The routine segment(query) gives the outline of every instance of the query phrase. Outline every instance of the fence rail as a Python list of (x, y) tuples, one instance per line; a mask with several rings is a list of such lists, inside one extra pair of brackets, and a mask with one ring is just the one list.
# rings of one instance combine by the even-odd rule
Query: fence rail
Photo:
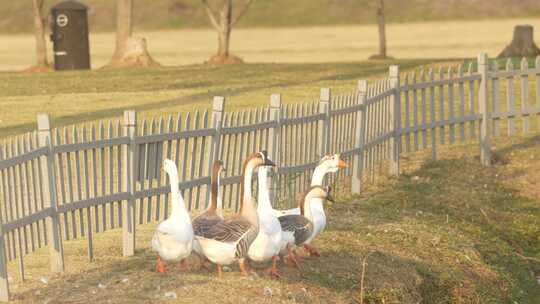
[(126, 111), (123, 121), (109, 121), (80, 128), (76, 126), (52, 129), (47, 114), (38, 115), (38, 131), (10, 139), (0, 147), (0, 300), (9, 300), (7, 262), (17, 260), (19, 277), (24, 280), (24, 256), (49, 244), (51, 271), (64, 271), (62, 245), (63, 241), (85, 237), (88, 243), (88, 259), (93, 260), (93, 235), (110, 229), (123, 228), (123, 255), (134, 255), (136, 226), (165, 219), (169, 210), (169, 184), (160, 169), (163, 158), (173, 159), (180, 167), (180, 189), (190, 209), (200, 209), (208, 204), (211, 166), (213, 160), (222, 159), (228, 168), (221, 184), (225, 207), (237, 209), (242, 162), (252, 151), (267, 150), (279, 167), (272, 178), (274, 205), (285, 208), (295, 194), (307, 188), (313, 171), (321, 157), (328, 154), (339, 153), (350, 162), (350, 167), (329, 178), (328, 182), (346, 181), (353, 193), (361, 192), (363, 183), (371, 181), (387, 167), (389, 174), (399, 175), (401, 154), (430, 148), (433, 159), (437, 158), (437, 146), (472, 140), (479, 140), (482, 164), (490, 165), (490, 140), (491, 136), (514, 135), (520, 130), (524, 134), (540, 131), (540, 58), (536, 59), (534, 68), (529, 68), (527, 60), (523, 59), (519, 69), (514, 69), (511, 60), (502, 69), (493, 62), (490, 66), (486, 55), (481, 54), (476, 64), (454, 68), (422, 71), (401, 75), (397, 66), (391, 66), (387, 78), (370, 83), (360, 80), (356, 89), (344, 94), (335, 95), (327, 88), (321, 89), (319, 100), (311, 103), (282, 105), (280, 94), (271, 95), (269, 106), (246, 111), (226, 112), (224, 97), (214, 97), (212, 111), (198, 112), (138, 121), (134, 111)]

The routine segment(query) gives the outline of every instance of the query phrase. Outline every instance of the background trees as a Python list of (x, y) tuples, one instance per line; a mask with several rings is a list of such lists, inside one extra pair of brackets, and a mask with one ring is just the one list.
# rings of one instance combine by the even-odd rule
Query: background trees
[(384, 0), (376, 0), (376, 11), (378, 28), (379, 36), (379, 53), (370, 57), (370, 59), (388, 59), (387, 52), (386, 40), (385, 23)]
[(235, 1), (231, 0), (213, 1), (218, 4), (211, 5), (208, 0), (201, 0), (205, 8), (212, 25), (218, 33), (218, 48), (217, 53), (208, 60), (209, 63), (225, 64), (226, 63), (239, 63), (243, 61), (239, 58), (230, 54), (230, 38), (232, 29), (247, 11), (254, 0), (241, 0)]
[(48, 62), (47, 55), (45, 36), (44, 20), (42, 10), (43, 12), (43, 0), (32, 0), (33, 17), (34, 29), (34, 34), (36, 42), (36, 64), (28, 70), (35, 71), (41, 71), (48, 70), (50, 67)]
[(146, 40), (144, 38), (132, 37), (133, 21), (133, 0), (117, 0), (117, 12), (116, 38), (115, 51), (111, 60), (107, 67), (143, 66), (157, 66), (159, 65), (149, 54), (147, 50)]

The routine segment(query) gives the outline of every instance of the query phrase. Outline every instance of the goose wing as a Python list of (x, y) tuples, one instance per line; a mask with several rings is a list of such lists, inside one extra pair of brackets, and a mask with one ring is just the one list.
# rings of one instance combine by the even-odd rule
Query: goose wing
[(305, 217), (301, 215), (286, 215), (278, 218), (282, 229), (282, 231), (288, 231), (294, 233), (295, 240), (295, 244), (299, 245), (303, 243), (310, 237), (313, 232), (313, 224), (310, 220)]
[(236, 243), (236, 251), (235, 255), (238, 259), (243, 257), (247, 254), (250, 244), (256, 239), (258, 232), (258, 228), (252, 225), (246, 220), (242, 218), (235, 218), (224, 220), (211, 227), (208, 231), (205, 237), (217, 241), (225, 243)]
[(211, 227), (215, 226), (215, 225), (220, 222), (224, 220), (223, 219), (217, 215), (212, 215), (202, 214), (194, 219), (192, 223), (193, 225), (194, 234), (197, 236), (208, 238), (208, 234)]

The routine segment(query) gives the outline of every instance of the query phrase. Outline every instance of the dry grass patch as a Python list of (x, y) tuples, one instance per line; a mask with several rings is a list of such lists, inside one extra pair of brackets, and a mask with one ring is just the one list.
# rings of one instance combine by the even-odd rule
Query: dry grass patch
[[(198, 268), (196, 261), (187, 273), (178, 273), (172, 263), (168, 274), (160, 275), (154, 271), (155, 256), (147, 249), (154, 225), (138, 226), (138, 248), (135, 257), (120, 258), (120, 233), (116, 230), (97, 235), (94, 242), (96, 262), (87, 263), (85, 240), (65, 242), (67, 274), (54, 276), (48, 273), (46, 250), (27, 256), (28, 283), (20, 284), (12, 281), (16, 302), (26, 303), (47, 301), (76, 303), (91, 302), (118, 303), (213, 303), (217, 301), (225, 303), (360, 303), (361, 260), (368, 255), (365, 277), (364, 303), (502, 303), (506, 302), (533, 303), (538, 296), (534, 275), (540, 275), (540, 265), (521, 256), (540, 258), (540, 198), (529, 194), (527, 190), (521, 195), (523, 184), (517, 182), (512, 172), (517, 169), (520, 173), (519, 180), (531, 175), (540, 161), (537, 157), (524, 160), (522, 155), (539, 155), (538, 136), (511, 140), (502, 139), (496, 142), (497, 160), (493, 168), (483, 168), (475, 157), (463, 155), (476, 155), (477, 144), (469, 144), (440, 150), (441, 161), (425, 163), (421, 152), (406, 163), (411, 165), (401, 177), (381, 179), (370, 185), (362, 195), (352, 197), (342, 196), (337, 203), (328, 205), (328, 229), (316, 242), (323, 255), (319, 258), (306, 257), (301, 271), (281, 266), (284, 277), (280, 280), (269, 279), (259, 270), (258, 275), (244, 278), (239, 275), (236, 266), (221, 280), (215, 277), (215, 272)], [(10, 272), (14, 276), (16, 265), (14, 261), (10, 266)], [(47, 285), (40, 281), (42, 275), (50, 279)]]

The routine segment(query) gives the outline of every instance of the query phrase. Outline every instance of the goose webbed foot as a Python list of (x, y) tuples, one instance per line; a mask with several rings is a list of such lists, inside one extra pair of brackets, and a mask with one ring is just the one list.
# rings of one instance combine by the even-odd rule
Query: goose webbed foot
[(264, 271), (270, 276), (277, 279), (281, 278), (281, 274), (280, 274), (278, 269), (277, 268), (277, 260), (279, 260), (279, 257), (277, 256), (273, 256), (272, 259), (272, 267)]
[(288, 245), (287, 248), (288, 254), (285, 258), (285, 262), (290, 265), (294, 266), (299, 269), (300, 269), (300, 264), (297, 256), (292, 248), (292, 246)]
[(295, 258), (298, 263), (303, 263), (304, 259), (304, 255), (303, 255), (299, 252), (297, 250), (293, 249), (292, 252)]
[(313, 256), (320, 257), (321, 255), (318, 249), (313, 246), (312, 246), (308, 244), (304, 244), (304, 248), (309, 252), (310, 256)]
[(156, 271), (159, 273), (166, 273), (167, 271), (167, 269), (165, 265), (159, 256), (157, 258), (156, 267)]

